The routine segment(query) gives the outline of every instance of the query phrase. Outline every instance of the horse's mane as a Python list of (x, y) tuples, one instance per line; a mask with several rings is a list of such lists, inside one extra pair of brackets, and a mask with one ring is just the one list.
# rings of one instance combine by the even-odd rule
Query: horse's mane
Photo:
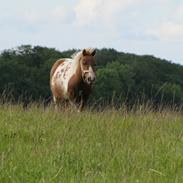
[[(76, 61), (81, 59), (83, 56), (82, 52), (84, 51), (82, 49), (81, 51), (77, 51), (73, 54), (71, 56), (72, 59), (76, 60)], [(85, 50), (87, 55), (91, 55), (94, 50), (93, 48), (85, 48)]]
[(82, 51), (77, 51), (71, 55), (71, 58), (75, 60), (77, 60), (81, 58), (82, 56)]

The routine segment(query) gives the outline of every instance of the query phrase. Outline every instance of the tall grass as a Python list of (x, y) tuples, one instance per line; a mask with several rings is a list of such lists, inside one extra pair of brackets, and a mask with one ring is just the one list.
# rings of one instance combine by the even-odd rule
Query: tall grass
[(145, 106), (139, 106), (137, 110), (128, 111), (124, 106), (120, 110), (108, 109), (99, 112), (87, 110), (81, 113), (78, 113), (72, 110), (64, 111), (56, 111), (51, 107), (43, 108), (45, 107), (33, 105), (24, 110), (21, 105), (0, 105), (0, 182), (4, 183), (9, 182), (25, 183), (32, 182), (92, 182), (142, 182), (146, 183), (153, 182), (183, 182), (183, 117), (180, 112), (176, 112), (170, 109), (163, 110), (154, 112), (152, 109)]

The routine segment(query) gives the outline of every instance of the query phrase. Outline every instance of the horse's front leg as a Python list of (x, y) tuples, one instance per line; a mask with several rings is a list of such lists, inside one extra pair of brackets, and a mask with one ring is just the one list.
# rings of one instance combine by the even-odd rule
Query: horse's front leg
[(89, 97), (87, 94), (83, 93), (82, 93), (80, 102), (78, 110), (78, 112), (84, 111), (83, 110), (86, 104)]
[(85, 102), (84, 101), (83, 97), (81, 97), (81, 100), (78, 108), (78, 112), (82, 112), (82, 111), (84, 107)]

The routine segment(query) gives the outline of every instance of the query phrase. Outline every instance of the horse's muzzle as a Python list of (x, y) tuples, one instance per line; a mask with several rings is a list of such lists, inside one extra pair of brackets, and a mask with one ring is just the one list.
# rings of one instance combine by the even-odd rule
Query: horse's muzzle
[(96, 78), (96, 76), (95, 75), (91, 75), (87, 77), (86, 80), (87, 84), (91, 85), (93, 82), (94, 84), (94, 82)]

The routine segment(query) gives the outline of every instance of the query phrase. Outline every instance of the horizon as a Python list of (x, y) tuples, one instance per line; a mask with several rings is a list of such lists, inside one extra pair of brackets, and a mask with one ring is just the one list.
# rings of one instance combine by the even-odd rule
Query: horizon
[(12, 49), (22, 45), (37, 45), (50, 48), (54, 48), (60, 51), (68, 50), (73, 48), (80, 49), (87, 47), (92, 47), (100, 49), (105, 48), (112, 48), (120, 52), (141, 55), (149, 55), (175, 63), (183, 65), (183, 57), (181, 49), (183, 46), (183, 4), (180, 0), (154, 0), (153, 2), (145, 0), (116, 0), (112, 1), (96, 0), (91, 1), (87, 0), (73, 0), (67, 1), (61, 0), (45, 1), (41, 0), (38, 2), (34, 0), (26, 2), (22, 0), (18, 0), (12, 1), (8, 0), (1, 3), (0, 12), (0, 51), (8, 49)]
[[(139, 56), (151, 56), (156, 58), (157, 59), (164, 60), (173, 64), (177, 64), (183, 66), (183, 64), (174, 62), (171, 60), (167, 60), (169, 59), (159, 57), (151, 54), (141, 54), (129, 52), (126, 52), (122, 50), (118, 50), (114, 48), (108, 47), (105, 47), (101, 48), (94, 48), (99, 50), (106, 49), (112, 49), (118, 52), (119, 53), (129, 54)], [(13, 48), (3, 49), (5, 50), (0, 50), (0, 55), (3, 51), (16, 49), (22, 46), (31, 46), (32, 48), (37, 46), (44, 47), (50, 49), (55, 49), (56, 51), (63, 52), (73, 50), (80, 50), (82, 49), (75, 48), (71, 48), (62, 50), (52, 47), (43, 46), (39, 45), (35, 45), (25, 44), (26, 45), (21, 45)]]

